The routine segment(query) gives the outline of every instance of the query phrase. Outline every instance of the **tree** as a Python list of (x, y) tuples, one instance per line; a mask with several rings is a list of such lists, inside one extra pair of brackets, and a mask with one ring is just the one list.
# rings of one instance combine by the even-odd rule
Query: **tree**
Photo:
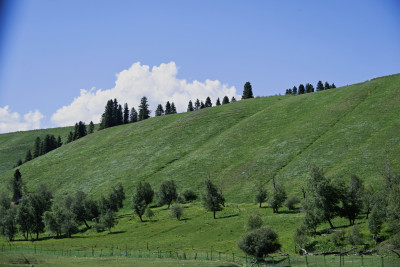
[(204, 105), (205, 108), (210, 107), (212, 107), (212, 103), (210, 97), (207, 97)]
[(114, 212), (112, 210), (108, 210), (103, 214), (101, 214), (100, 219), (100, 224), (101, 224), (108, 229), (108, 230), (111, 234), (111, 228), (115, 226), (117, 223), (114, 216), (115, 216)]
[(192, 101), (190, 100), (188, 104), (187, 112), (195, 111), (194, 110), (194, 109)]
[(171, 105), (169, 101), (167, 101), (165, 108), (165, 115), (167, 115), (172, 114), (172, 110)]
[(325, 89), (323, 84), (322, 81), (318, 81), (316, 89), (316, 91), (321, 91)]
[(336, 88), (335, 84), (333, 82), (332, 85), (329, 87), (332, 89)]
[(200, 109), (204, 109), (205, 107), (205, 105), (202, 100), (200, 103)]
[(222, 105), (227, 104), (231, 103), (230, 102), (228, 97), (226, 96), (225, 95), (222, 101)]
[(73, 133), (74, 132), (70, 131), (68, 136), (67, 139), (67, 143), (69, 143), (73, 141)]
[(173, 101), (171, 104), (171, 114), (176, 114), (177, 112), (176, 107)]
[(25, 161), (26, 162), (30, 161), (31, 159), (32, 161), (32, 157), (31, 150), (28, 150), (26, 154)]
[(12, 241), (17, 233), (18, 231), (16, 219), (16, 210), (12, 208), (8, 209), (4, 209), (0, 208), (0, 230), (2, 235), (10, 241)]
[(293, 94), (296, 95), (297, 95), (298, 91), (296, 86), (294, 86), (292, 90)]
[(158, 195), (159, 204), (162, 205), (167, 204), (169, 209), (172, 202), (172, 201), (176, 201), (178, 197), (177, 189), (174, 181), (172, 180), (167, 180), (161, 183)]
[(305, 92), (305, 88), (303, 84), (300, 84), (298, 90), (298, 94), (304, 94)]
[(219, 193), (217, 188), (212, 182), (210, 178), (205, 179), (205, 191), (203, 195), (202, 196), (202, 203), (204, 208), (208, 211), (212, 211), (213, 213), (213, 217), (215, 220), (216, 216), (216, 211), (218, 211), (222, 210), (222, 205), (225, 201), (223, 196)]
[(259, 213), (254, 213), (248, 218), (246, 226), (246, 231), (252, 231), (256, 229), (258, 229), (262, 227), (263, 221)]
[(197, 199), (197, 195), (196, 194), (193, 190), (187, 189), (186, 189), (182, 194), (186, 202), (191, 202)]
[(236, 98), (233, 96), (232, 95), (231, 102), (231, 103), (236, 102)]
[(378, 241), (378, 235), (380, 232), (382, 227), (384, 216), (383, 211), (382, 213), (382, 208), (377, 205), (375, 205), (372, 210), (370, 218), (368, 220), (368, 228), (372, 235), (376, 245)]
[(273, 212), (275, 213), (279, 213), (279, 208), (285, 203), (286, 197), (286, 192), (284, 189), (282, 185), (275, 185), (271, 197), (269, 201), (270, 206), (273, 208)]
[(300, 201), (298, 197), (294, 195), (289, 195), (286, 200), (284, 204), (289, 210), (295, 210), (295, 205), (299, 203), (300, 203)]
[(220, 106), (221, 104), (219, 97), (218, 99), (217, 97), (216, 106)]
[(39, 137), (36, 137), (34, 147), (33, 158), (36, 158), (40, 156), (41, 140)]
[(141, 183), (143, 182), (139, 182), (138, 186), (136, 188), (136, 194), (134, 194), (132, 198), (133, 202), (133, 207), (134, 211), (139, 217), (141, 221), (142, 222), (143, 222), (142, 217), (145, 211), (146, 211), (147, 205), (151, 203), (153, 199), (154, 193), (149, 183), (147, 182)]
[(57, 141), (57, 148), (62, 146), (62, 141), (60, 136), (58, 136)]
[(307, 198), (303, 200), (302, 204), (302, 208), (305, 213), (304, 219), (303, 220), (303, 224), (302, 224), (305, 228), (306, 229), (310, 231), (315, 235), (317, 234), (317, 227), (322, 221), (322, 215), (323, 217), (321, 210), (317, 209), (314, 202), (311, 198)]
[(150, 110), (148, 109), (149, 105), (148, 104), (147, 97), (143, 96), (141, 100), (141, 102), (139, 108), (139, 113), (138, 117), (139, 121), (141, 121), (149, 118), (150, 116)]
[(83, 137), (87, 135), (87, 132), (85, 123), (81, 121), (78, 122), (80, 123), (76, 123), (75, 126), (74, 136), (74, 140), (76, 140)]
[(36, 233), (36, 238), (38, 241), (40, 233), (44, 232), (45, 226), (43, 219), (43, 216), (46, 211), (50, 210), (51, 206), (52, 195), (50, 191), (48, 191), (44, 185), (40, 185), (34, 194), (31, 194), (28, 199), (28, 201), (32, 215), (31, 227), (32, 233)]
[(126, 103), (124, 104), (123, 119), (123, 124), (128, 124), (129, 122), (129, 114), (130, 116), (129, 111), (128, 104)]
[(22, 176), (18, 168), (16, 170), (14, 173), (14, 177), (11, 181), (11, 187), (13, 195), (12, 197), (12, 201), (17, 204), (18, 204), (20, 200), (22, 197)]
[(45, 212), (43, 217), (45, 225), (45, 227), (49, 232), (54, 233), (56, 234), (56, 238), (60, 237), (62, 233), (62, 229), (61, 229), (63, 218), (63, 209), (58, 203), (54, 203), (56, 204), (53, 204), (51, 210)]
[(363, 208), (366, 215), (366, 219), (368, 219), (368, 217), (375, 203), (375, 193), (376, 191), (371, 184), (364, 190), (363, 194), (362, 199), (363, 197)]
[(257, 258), (263, 258), (264, 256), (274, 252), (280, 249), (282, 247), (278, 241), (278, 237), (277, 233), (268, 227), (261, 227), (263, 228), (256, 229), (245, 235), (240, 239), (238, 243), (238, 247), (247, 254)]
[(25, 198), (21, 199), (17, 209), (16, 220), (16, 221), (19, 226), (19, 228), (23, 235), (26, 241), (27, 239), (28, 241), (29, 235), (32, 231), (34, 218), (29, 201), (27, 197), (23, 197)]
[(342, 192), (342, 206), (341, 213), (342, 217), (347, 217), (349, 220), (349, 225), (354, 225), (355, 220), (358, 215), (362, 210), (363, 204), (363, 195), (364, 187), (362, 181), (358, 176), (353, 174), (350, 179), (349, 185), (341, 190)]
[(115, 108), (114, 102), (111, 98), (109, 101), (108, 99), (106, 106), (105, 105), (105, 110), (101, 116), (100, 129), (103, 129), (111, 127), (115, 125), (115, 121), (114, 119), (115, 117), (114, 112), (115, 114), (114, 106)]
[(325, 90), (330, 89), (330, 86), (328, 82), (325, 82)]
[(180, 219), (183, 214), (183, 207), (179, 204), (173, 204), (171, 208), (171, 216), (177, 218), (179, 221)]
[(258, 187), (258, 189), (255, 196), (255, 202), (258, 203), (259, 203), (259, 207), (261, 208), (263, 201), (264, 203), (267, 199), (267, 191), (264, 187), (262, 183), (260, 183)]
[(243, 94), (242, 95), (242, 99), (246, 99), (253, 98), (252, 86), (251, 86), (250, 82), (246, 82), (244, 86)]
[(299, 248), (304, 248), (309, 241), (309, 238), (307, 234), (307, 228), (303, 225), (300, 226), (300, 227), (295, 230), (294, 239), (294, 243), (299, 246), (301, 247)]
[(94, 132), (95, 126), (93, 122), (91, 120), (89, 124), (88, 133), (90, 134)]
[(158, 117), (156, 116), (160, 116), (164, 115), (164, 110), (161, 104), (158, 104), (157, 108), (155, 112), (155, 116)]
[(137, 112), (133, 106), (130, 113), (130, 122), (132, 123), (137, 122), (138, 118), (138, 116)]
[(305, 87), (306, 93), (309, 93), (314, 92), (314, 88), (313, 85), (312, 85), (309, 83), (307, 83)]
[(79, 190), (75, 193), (71, 207), (71, 211), (76, 215), (76, 218), (77, 222), (84, 223), (87, 229), (91, 229), (87, 222), (88, 218), (88, 214), (85, 209), (86, 195), (83, 191)]
[(198, 110), (200, 109), (200, 104), (201, 106), (199, 99), (196, 99), (195, 104), (195, 108), (193, 109)]

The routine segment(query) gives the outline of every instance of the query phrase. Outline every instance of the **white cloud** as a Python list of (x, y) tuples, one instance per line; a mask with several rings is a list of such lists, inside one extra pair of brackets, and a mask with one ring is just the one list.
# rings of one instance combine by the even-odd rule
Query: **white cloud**
[(17, 131), (23, 131), (35, 129), (40, 129), (40, 121), (45, 117), (37, 110), (33, 111), (29, 111), (28, 113), (23, 116), (23, 119), (21, 119), (21, 115), (19, 113), (10, 111), (8, 106), (3, 107), (5, 108), (0, 107), (0, 133), (12, 132)]
[(217, 98), (221, 100), (226, 95), (230, 98), (234, 96), (239, 99), (235, 87), (229, 87), (217, 80), (212, 81), (208, 79), (204, 82), (195, 81), (191, 82), (176, 77), (178, 70), (176, 64), (172, 62), (151, 68), (138, 62), (132, 65), (129, 69), (121, 71), (116, 76), (115, 88), (104, 90), (92, 88), (91, 90), (81, 90), (80, 95), (74, 99), (70, 105), (61, 107), (52, 115), (51, 120), (56, 126), (65, 126), (72, 125), (79, 121), (98, 123), (106, 105), (107, 100), (116, 98), (121, 105), (127, 102), (130, 109), (134, 106), (137, 111), (142, 96), (146, 96), (148, 100), (153, 116), (157, 105), (161, 103), (164, 107), (167, 101), (174, 102), (177, 108), (178, 112), (185, 112), (188, 104), (189, 100), (195, 101), (197, 99), (204, 101), (208, 95), (214, 104)]

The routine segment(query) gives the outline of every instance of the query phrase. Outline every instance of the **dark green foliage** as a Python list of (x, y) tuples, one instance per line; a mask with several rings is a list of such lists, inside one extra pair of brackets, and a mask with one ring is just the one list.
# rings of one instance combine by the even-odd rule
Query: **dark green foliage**
[(368, 220), (368, 228), (372, 235), (375, 242), (375, 244), (377, 244), (378, 238), (378, 236), (382, 228), (383, 221), (384, 217), (384, 213), (382, 209), (382, 207), (380, 207), (377, 205), (375, 205), (372, 210), (370, 217)]
[(144, 214), (147, 218), (152, 219), (150, 218), (154, 217), (154, 212), (148, 207), (147, 207)]
[(201, 105), (199, 99), (196, 99), (195, 104), (194, 110), (199, 110)]
[(156, 118), (157, 116), (161, 116), (164, 115), (164, 110), (161, 104), (158, 104), (157, 109), (155, 110), (155, 114)]
[(16, 221), (19, 226), (19, 228), (23, 235), (26, 241), (27, 239), (28, 241), (29, 235), (32, 231), (33, 226), (32, 223), (35, 219), (32, 212), (32, 208), (27, 197), (24, 197), (24, 198), (20, 200), (17, 210), (16, 219)]
[(192, 101), (190, 100), (188, 104), (187, 112), (194, 111), (194, 109)]
[(275, 182), (275, 178), (273, 178), (273, 191), (269, 200), (269, 203), (272, 208), (274, 213), (279, 213), (279, 209), (284, 203), (287, 197), (286, 192), (282, 185), (280, 184), (276, 184)]
[(67, 138), (67, 143), (69, 143), (73, 141), (74, 135), (72, 132), (73, 131), (70, 131)]
[(21, 159), (19, 159), (16, 164), (16, 167), (18, 167), (22, 165), (23, 163)]
[(263, 227), (252, 231), (241, 238), (238, 243), (238, 247), (247, 254), (257, 258), (261, 258), (280, 249), (282, 247), (278, 241), (278, 237), (277, 233), (268, 227)]
[(242, 95), (242, 99), (247, 99), (255, 97), (253, 96), (252, 87), (250, 83), (251, 82), (246, 82), (244, 86), (243, 94)]
[(221, 104), (219, 97), (218, 99), (217, 97), (216, 106), (220, 106)]
[(123, 112), (122, 106), (119, 104), (117, 107), (116, 121), (116, 125), (120, 125), (123, 124), (124, 121)]
[(99, 130), (123, 124), (124, 122), (124, 117), (123, 113), (122, 106), (118, 104), (118, 102), (115, 98), (114, 100), (110, 99), (109, 101), (108, 99), (106, 106), (105, 105), (105, 110), (102, 115)]
[(62, 143), (61, 136), (58, 136), (57, 139), (57, 148), (62, 146)]
[(231, 103), (230, 102), (228, 96), (224, 96), (223, 100), (222, 101), (222, 105), (227, 104)]
[(83, 191), (79, 190), (75, 193), (71, 207), (71, 211), (76, 215), (76, 219), (78, 223), (84, 223), (88, 230), (90, 227), (87, 222), (87, 220), (93, 219), (87, 216), (89, 215), (85, 209), (86, 195)]
[(126, 103), (124, 104), (123, 119), (123, 124), (128, 124), (129, 122), (129, 114), (130, 116), (129, 111), (128, 104)]
[(179, 221), (183, 214), (183, 207), (179, 204), (173, 204), (171, 207), (171, 216), (177, 218)]
[(76, 140), (83, 137), (87, 135), (87, 131), (85, 123), (81, 121), (78, 121), (80, 122), (75, 124), (75, 128), (73, 140)]
[(295, 95), (297, 95), (298, 91), (297, 87), (295, 85), (292, 90), (292, 93)]
[(202, 100), (200, 103), (200, 109), (204, 109), (205, 107), (205, 105)]
[(217, 188), (212, 182), (210, 178), (205, 179), (205, 191), (202, 196), (202, 203), (204, 208), (208, 211), (212, 211), (213, 213), (213, 218), (216, 219), (216, 211), (218, 211), (222, 210), (222, 206), (225, 201), (224, 197), (219, 193)]
[(108, 210), (103, 214), (101, 214), (99, 221), (99, 222), (103, 227), (107, 228), (110, 233), (111, 233), (111, 228), (115, 226), (117, 224), (117, 220), (116, 222), (114, 211), (110, 210)]
[(322, 81), (318, 81), (316, 89), (316, 91), (321, 91), (325, 89), (323, 84)]
[(362, 239), (363, 239), (363, 235), (356, 224), (352, 228), (347, 231), (347, 238), (346, 238), (348, 243), (352, 245), (359, 245), (363, 244)]
[(146, 95), (141, 98), (141, 102), (139, 106), (138, 119), (140, 121), (150, 118), (150, 112), (148, 103)]
[(341, 230), (337, 230), (339, 231), (335, 231), (330, 235), (330, 239), (333, 244), (338, 247), (342, 245), (345, 238), (345, 232)]
[(284, 204), (289, 210), (295, 210), (295, 205), (299, 204), (300, 202), (299, 198), (295, 195), (289, 195), (286, 200)]
[(167, 115), (172, 114), (172, 110), (171, 105), (169, 101), (168, 100), (165, 106), (165, 115)]
[(248, 218), (246, 226), (246, 231), (252, 231), (256, 229), (258, 229), (262, 227), (263, 221), (259, 213), (254, 213)]
[(363, 204), (364, 187), (361, 179), (356, 175), (352, 175), (349, 183), (347, 186), (343, 186), (340, 190), (342, 194), (341, 198), (342, 202), (341, 216), (349, 218), (349, 225), (354, 225), (356, 218), (362, 210)]
[(264, 203), (267, 199), (267, 191), (263, 185), (264, 184), (260, 183), (256, 192), (255, 199), (255, 203), (259, 203), (259, 207), (261, 208), (263, 201)]
[(177, 112), (176, 107), (173, 101), (171, 104), (171, 114), (176, 114)]
[(11, 181), (12, 199), (13, 202), (17, 204), (18, 204), (20, 200), (22, 197), (22, 176), (19, 170), (20, 169), (16, 169), (15, 174), (14, 172), (14, 177)]
[(307, 230), (312, 232), (315, 236), (317, 233), (317, 227), (321, 222), (322, 224), (322, 211), (316, 207), (315, 202), (310, 198), (306, 198), (302, 203), (302, 208), (305, 213), (305, 215), (303, 221), (303, 225)]
[(191, 202), (197, 199), (197, 195), (193, 190), (187, 189), (186, 189), (182, 194), (184, 198), (185, 201), (187, 202)]
[(25, 161), (26, 162), (30, 161), (31, 159), (32, 161), (32, 157), (31, 150), (28, 150), (26, 154)]
[(51, 209), (52, 196), (51, 192), (47, 190), (45, 186), (40, 185), (34, 194), (29, 195), (28, 203), (30, 207), (30, 211), (32, 214), (31, 229), (32, 233), (36, 233), (36, 239), (38, 239), (40, 233), (44, 232), (45, 225), (43, 220), (43, 216), (45, 212)]
[(55, 233), (57, 238), (61, 236), (62, 232), (61, 228), (63, 217), (63, 210), (61, 206), (59, 204), (55, 203), (54, 205), (53, 203), (51, 210), (45, 212), (43, 217), (45, 225), (46, 228), (48, 232)]
[(95, 126), (93, 122), (91, 121), (90, 121), (88, 129), (88, 134), (90, 134), (94, 132)]
[(138, 118), (138, 116), (137, 112), (133, 106), (130, 113), (130, 123), (132, 123), (137, 122)]
[(309, 83), (307, 83), (305, 87), (306, 94), (307, 93), (315, 92), (314, 91), (314, 89), (313, 85), (312, 85)]
[(335, 84), (333, 82), (332, 85), (329, 87), (332, 89), (336, 88)]
[(34, 147), (33, 158), (36, 158), (40, 156), (41, 140), (39, 137), (36, 137)]
[(149, 183), (145, 182), (144, 183), (140, 182), (136, 188), (136, 193), (132, 196), (133, 206), (134, 212), (138, 215), (141, 221), (143, 222), (142, 217), (148, 205), (152, 202), (154, 194), (154, 192), (151, 187)]
[(298, 94), (304, 94), (305, 92), (305, 88), (303, 84), (300, 84), (298, 90)]
[(300, 247), (301, 248), (305, 248), (310, 239), (307, 233), (307, 229), (305, 225), (301, 225), (300, 227), (296, 229), (294, 236), (294, 243)]
[[(43, 155), (61, 146), (61, 138), (57, 139), (56, 139), (54, 135), (46, 135), (44, 139), (40, 144), (39, 156)], [(35, 139), (38, 140), (40, 140), (40, 138)], [(36, 140), (35, 142), (35, 148), (36, 146)], [(74, 137), (70, 138), (73, 139), (73, 138)], [(34, 153), (36, 153), (35, 151)]]
[(373, 185), (368, 185), (370, 186), (366, 187), (363, 193), (362, 200), (363, 198), (363, 208), (366, 215), (366, 219), (368, 219), (368, 217), (375, 203), (375, 196), (376, 190), (371, 186)]
[(324, 85), (325, 89), (325, 90), (330, 89), (330, 86), (328, 82), (325, 82), (325, 87)]
[(172, 180), (167, 180), (163, 182), (162, 182), (160, 186), (160, 188), (158, 192), (158, 201), (159, 205), (162, 205), (167, 204), (169, 209), (172, 202), (172, 201), (176, 201), (178, 197), (177, 189), (174, 181)]
[(204, 105), (205, 108), (212, 107), (212, 103), (210, 97), (207, 97)]
[(236, 102), (236, 98), (233, 96), (232, 96), (231, 100), (232, 104), (234, 102)]
[(13, 241), (14, 238), (18, 231), (16, 219), (16, 209), (12, 208), (6, 209), (2, 209), (4, 208), (0, 207), (0, 230), (2, 235), (9, 241)]

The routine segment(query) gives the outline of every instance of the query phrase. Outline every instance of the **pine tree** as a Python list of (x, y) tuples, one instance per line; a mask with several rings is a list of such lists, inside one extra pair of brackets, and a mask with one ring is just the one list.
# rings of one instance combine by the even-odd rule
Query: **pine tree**
[(133, 106), (130, 113), (130, 123), (133, 123), (138, 121), (138, 116), (137, 112)]
[(293, 94), (296, 95), (298, 94), (298, 91), (296, 86), (295, 85), (292, 89)]
[(25, 161), (26, 162), (30, 161), (31, 159), (32, 161), (32, 157), (31, 150), (28, 150), (26, 154)]
[(217, 97), (216, 106), (220, 106), (221, 104), (219, 97), (218, 99)]
[(172, 113), (171, 105), (169, 101), (167, 101), (165, 108), (165, 115), (173, 114)]
[(231, 103), (230, 102), (228, 97), (226, 96), (225, 95), (222, 101), (222, 105), (227, 104)]
[(20, 169), (16, 169), (15, 174), (14, 172), (14, 177), (11, 182), (11, 186), (13, 194), (12, 199), (13, 202), (17, 204), (18, 204), (20, 200), (22, 197), (22, 176), (19, 170)]
[(90, 134), (94, 132), (95, 126), (93, 122), (91, 121), (90, 120), (88, 133)]
[(155, 112), (155, 116), (158, 117), (156, 116), (160, 116), (164, 115), (164, 110), (161, 104), (158, 104), (157, 108)]
[(242, 95), (242, 99), (246, 99), (253, 98), (252, 86), (251, 86), (250, 82), (246, 82), (244, 86), (243, 94)]
[(332, 89), (336, 88), (335, 84), (333, 82), (332, 85), (329, 87)]
[(174, 102), (172, 102), (171, 105), (171, 114), (176, 114), (177, 112)]
[(233, 96), (232, 95), (231, 102), (231, 103), (236, 102), (236, 98)]
[(68, 136), (67, 139), (67, 143), (69, 143), (73, 141), (73, 135), (72, 131), (70, 131)]
[(190, 100), (188, 104), (187, 112), (194, 111), (194, 109), (192, 101)]
[(322, 81), (318, 81), (316, 89), (316, 91), (321, 91), (325, 89), (323, 84)]
[(124, 122), (124, 118), (122, 106), (119, 104), (117, 108), (116, 123), (115, 125), (122, 125)]
[(300, 94), (304, 94), (305, 92), (305, 88), (303, 84), (300, 84), (298, 89), (298, 93)]
[(141, 121), (150, 118), (150, 110), (148, 108), (149, 106), (147, 101), (147, 97), (145, 96), (143, 96), (141, 100), (141, 103), (139, 107), (139, 114), (138, 118), (140, 122)]
[(38, 137), (36, 137), (34, 147), (33, 158), (36, 158), (40, 156), (41, 143), (41, 139)]
[(124, 105), (123, 120), (123, 122), (124, 124), (128, 124), (129, 122), (129, 110), (128, 105), (126, 102)]
[(207, 97), (204, 105), (207, 109), (207, 107), (212, 107), (212, 103), (210, 97)]
[(328, 82), (325, 82), (325, 90), (330, 89), (330, 86)]
[(109, 101), (108, 99), (106, 106), (105, 105), (105, 110), (102, 115), (100, 125), (100, 129), (103, 129), (108, 128), (114, 126), (114, 119), (113, 121), (114, 115), (114, 102), (111, 98)]
[(306, 93), (309, 93), (314, 92), (314, 88), (313, 85), (312, 85), (309, 83), (307, 83), (305, 87), (306, 89)]
[(57, 141), (57, 148), (62, 146), (62, 143), (61, 136), (58, 136)]
[(193, 109), (198, 110), (199, 110), (201, 105), (199, 99), (196, 99), (195, 104), (195, 108)]
[(200, 109), (204, 109), (205, 107), (205, 105), (202, 100), (200, 103)]

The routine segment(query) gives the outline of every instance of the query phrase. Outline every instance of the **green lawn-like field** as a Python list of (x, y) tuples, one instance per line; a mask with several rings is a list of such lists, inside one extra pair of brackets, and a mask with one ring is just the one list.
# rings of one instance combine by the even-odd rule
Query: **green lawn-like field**
[[(349, 179), (351, 174), (356, 174), (367, 184), (378, 185), (385, 162), (389, 162), (394, 170), (399, 170), (400, 154), (400, 75), (393, 75), (345, 87), (297, 96), (276, 96), (250, 99), (193, 112), (162, 116), (139, 122), (98, 131), (20, 166), (23, 180), (28, 190), (33, 191), (41, 182), (53, 191), (56, 198), (82, 190), (96, 199), (108, 192), (111, 185), (121, 182), (124, 186), (127, 198), (124, 203), (124, 207), (118, 214), (118, 225), (109, 232), (98, 233), (93, 229), (76, 234), (71, 238), (54, 239), (48, 234), (42, 234), (43, 240), (33, 242), (38, 246), (75, 249), (96, 247), (127, 246), (133, 249), (181, 249), (203, 252), (213, 250), (225, 253), (241, 253), (237, 247), (237, 241), (243, 234), (247, 218), (254, 212), (260, 212), (265, 224), (277, 230), (283, 253), (294, 253), (293, 233), (301, 223), (303, 215), (298, 211), (292, 212), (282, 207), (280, 214), (273, 214), (270, 208), (260, 208), (252, 202), (257, 185), (262, 182), (271, 190), (271, 180), (274, 175), (277, 181), (283, 184), (288, 194), (295, 194), (301, 199), (301, 188), (305, 183), (313, 164), (324, 168), (327, 176), (334, 179)], [(138, 181), (148, 181), (157, 192), (161, 182), (166, 179), (174, 179), (180, 191), (191, 189), (201, 195), (204, 178), (209, 176), (223, 191), (227, 205), (223, 211), (217, 213), (217, 220), (212, 219), (212, 214), (204, 210), (199, 201), (185, 205), (183, 220), (179, 221), (171, 217), (165, 206), (154, 208), (155, 216), (152, 220), (141, 223), (131, 208), (133, 191)], [(71, 127), (0, 135), (1, 166), (0, 191), (4, 190), (15, 169), (8, 170), (18, 158), (24, 158), (26, 149), (32, 145), (37, 135), (53, 134), (66, 136)], [(373, 243), (362, 215), (357, 221), (364, 235), (365, 242)], [(331, 249), (328, 241), (330, 237), (319, 236), (317, 248), (321, 250)], [(333, 223), (345, 230), (348, 223), (346, 219), (336, 218)], [(18, 237), (17, 245), (32, 245)], [(318, 230), (324, 232), (328, 225), (321, 225)]]

